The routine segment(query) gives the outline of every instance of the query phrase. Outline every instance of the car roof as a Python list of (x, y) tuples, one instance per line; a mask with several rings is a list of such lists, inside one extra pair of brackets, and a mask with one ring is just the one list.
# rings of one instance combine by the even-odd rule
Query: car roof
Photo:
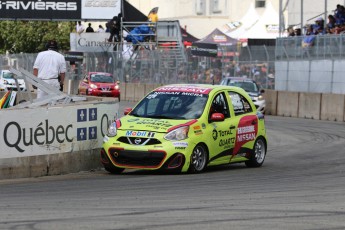
[(252, 79), (243, 77), (225, 77), (221, 80), (225, 80), (226, 79), (232, 81), (241, 81), (252, 82), (256, 82)]

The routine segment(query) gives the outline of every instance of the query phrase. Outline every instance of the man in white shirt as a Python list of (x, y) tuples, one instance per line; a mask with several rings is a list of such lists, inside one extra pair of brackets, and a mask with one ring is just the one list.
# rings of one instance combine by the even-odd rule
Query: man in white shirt
[(78, 21), (76, 27), (76, 31), (79, 35), (84, 32), (85, 29), (84, 25), (80, 22), (82, 21)]
[[(57, 51), (58, 47), (57, 42), (52, 40), (48, 42), (46, 46), (47, 50), (39, 53), (35, 61), (33, 68), (33, 74), (39, 78), (52, 86), (58, 88), (56, 89), (61, 89), (64, 83), (65, 76), (66, 70), (66, 64), (65, 57)], [(37, 91), (37, 98), (41, 98), (48, 94), (38, 88)]]

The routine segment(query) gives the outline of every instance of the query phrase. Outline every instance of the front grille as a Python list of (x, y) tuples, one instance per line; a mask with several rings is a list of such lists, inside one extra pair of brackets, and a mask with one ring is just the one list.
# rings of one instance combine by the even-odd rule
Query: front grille
[(145, 167), (150, 167), (154, 168), (159, 166), (162, 162), (164, 159), (166, 155), (166, 153), (162, 151), (135, 151), (119, 149), (109, 149), (110, 157), (111, 155), (112, 159), (116, 164), (124, 166)]
[[(157, 140), (159, 139), (151, 138), (146, 138), (128, 137), (121, 137), (117, 139), (119, 140), (118, 141), (126, 144), (135, 145), (154, 145), (161, 144), (161, 141)], [(140, 142), (139, 140), (140, 138)]]

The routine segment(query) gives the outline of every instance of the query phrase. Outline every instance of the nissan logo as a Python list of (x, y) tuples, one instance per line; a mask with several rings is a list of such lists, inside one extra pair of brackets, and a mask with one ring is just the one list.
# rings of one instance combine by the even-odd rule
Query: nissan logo
[(134, 141), (136, 145), (139, 145), (141, 143), (141, 139), (140, 138), (136, 138), (135, 141)]

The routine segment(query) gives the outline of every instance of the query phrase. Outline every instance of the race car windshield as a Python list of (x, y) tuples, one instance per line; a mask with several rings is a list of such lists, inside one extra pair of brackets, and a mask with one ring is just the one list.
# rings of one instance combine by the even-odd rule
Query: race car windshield
[(3, 78), (6, 79), (13, 79), (14, 74), (10, 72), (6, 72), (4, 73), (3, 74)]
[(199, 94), (180, 92), (153, 92), (144, 98), (133, 110), (129, 115), (140, 117), (152, 118), (167, 119), (196, 119), (200, 117), (203, 112), (206, 103), (209, 95), (203, 94)]
[(107, 83), (114, 83), (114, 80), (112, 76), (106, 75), (96, 74), (92, 74), (91, 76), (91, 80), (92, 82)]

